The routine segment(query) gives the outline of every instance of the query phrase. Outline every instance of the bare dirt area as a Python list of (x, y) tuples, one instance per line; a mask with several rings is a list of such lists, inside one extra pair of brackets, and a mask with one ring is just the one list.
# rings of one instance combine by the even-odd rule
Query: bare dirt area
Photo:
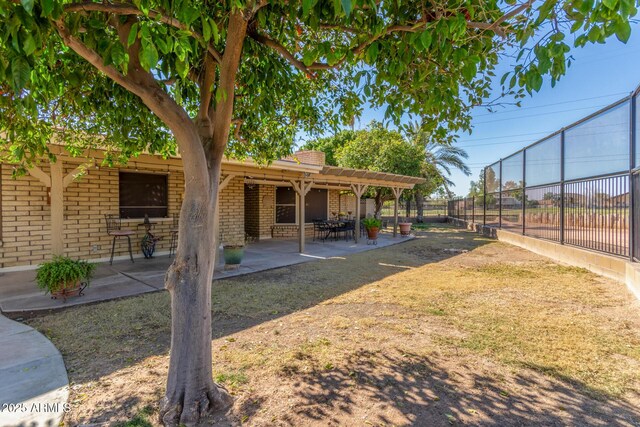
[[(421, 231), (417, 239), (392, 247), (214, 282), (213, 289), (213, 366), (215, 378), (235, 395), (235, 405), (225, 414), (219, 414), (207, 424), (263, 426), (417, 426), (480, 425), (503, 426), (540, 425), (640, 425), (640, 305), (622, 285), (580, 269), (559, 265), (544, 257), (458, 229), (440, 226)], [(63, 354), (72, 383), (71, 396), (72, 410), (65, 419), (65, 425), (94, 424), (140, 426), (157, 425), (157, 405), (164, 388), (170, 339), (169, 298), (165, 292), (89, 306), (79, 307), (27, 321), (50, 338)]]

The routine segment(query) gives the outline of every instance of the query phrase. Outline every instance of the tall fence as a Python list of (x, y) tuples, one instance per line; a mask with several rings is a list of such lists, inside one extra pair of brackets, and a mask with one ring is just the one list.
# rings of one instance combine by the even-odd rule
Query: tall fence
[(448, 202), (448, 216), (492, 227), (500, 228), (530, 236), (638, 260), (640, 253), (640, 238), (637, 231), (640, 226), (640, 141), (637, 130), (640, 123), (640, 115), (636, 107), (638, 95), (637, 91), (633, 94), (485, 168), (483, 172), (484, 190), (481, 196), (453, 199)]

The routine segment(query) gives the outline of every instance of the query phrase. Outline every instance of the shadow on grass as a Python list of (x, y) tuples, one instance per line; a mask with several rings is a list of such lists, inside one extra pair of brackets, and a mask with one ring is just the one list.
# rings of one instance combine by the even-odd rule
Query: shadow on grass
[[(465, 386), (449, 376), (452, 367), (419, 355), (373, 355), (360, 352), (353, 355), (346, 367), (291, 376), (296, 382), (296, 395), (301, 399), (289, 424), (323, 421), (337, 412), (347, 417), (355, 404), (350, 391), (354, 388), (404, 416), (405, 425), (450, 425), (460, 420), (474, 424), (479, 417), (484, 425), (563, 424), (581, 425), (605, 422), (622, 424), (638, 417), (638, 412), (621, 401), (599, 404), (569, 387), (548, 382), (537, 383), (528, 378), (518, 378), (523, 388), (538, 391), (515, 396), (506, 395), (498, 386), (500, 380), (471, 373)], [(491, 241), (475, 234), (445, 227), (436, 227), (419, 233), (418, 239), (406, 243), (377, 250), (215, 281), (212, 294), (213, 328), (214, 338), (224, 337), (309, 307), (401, 272), (457, 256), (460, 251), (471, 251)], [(76, 308), (30, 320), (30, 324), (49, 336), (62, 353), (68, 368), (71, 381), (78, 384), (96, 381), (111, 373), (136, 364), (149, 357), (167, 355), (170, 343), (170, 304), (168, 294), (164, 292)], [(259, 412), (269, 398), (257, 393), (239, 409), (249, 419)], [(123, 402), (113, 401), (113, 407), (94, 414), (87, 422), (98, 422), (111, 417)], [(393, 424), (382, 410), (372, 422)], [(223, 417), (217, 422), (234, 424), (241, 420)], [(610, 413), (598, 412), (605, 406), (610, 408)], [(548, 404), (550, 399), (558, 401), (555, 406)]]
[[(346, 366), (302, 375), (293, 378), (298, 401), (293, 410), (295, 416), (284, 420), (290, 425), (303, 425), (323, 422), (340, 424), (352, 417), (367, 425), (445, 426), (455, 424), (489, 425), (493, 426), (556, 425), (636, 425), (640, 420), (639, 410), (623, 401), (602, 403), (591, 399), (571, 387), (534, 375), (526, 377), (518, 375), (513, 380), (518, 386), (519, 394), (515, 395), (505, 391), (502, 379), (488, 376), (462, 366), (445, 366), (445, 362), (399, 350), (394, 354), (366, 351), (355, 352), (350, 358)], [(379, 403), (374, 407), (364, 409), (362, 400)], [(353, 412), (359, 406), (358, 413)]]

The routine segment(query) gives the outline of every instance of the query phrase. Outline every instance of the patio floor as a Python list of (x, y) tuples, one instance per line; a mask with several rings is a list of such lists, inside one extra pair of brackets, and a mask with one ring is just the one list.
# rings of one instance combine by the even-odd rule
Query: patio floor
[[(17, 313), (56, 309), (82, 304), (102, 301), (157, 291), (164, 289), (164, 275), (173, 258), (166, 256), (160, 256), (150, 260), (140, 259), (133, 263), (129, 261), (117, 261), (112, 265), (105, 263), (99, 264), (91, 283), (83, 296), (69, 299), (65, 302), (53, 299), (43, 293), (35, 286), (35, 270), (16, 272), (0, 273), (0, 310), (4, 313)], [(414, 236), (394, 238), (388, 231), (379, 234), (378, 245), (368, 245), (363, 237), (357, 245), (352, 241), (332, 241), (320, 242), (307, 239), (305, 253), (298, 253), (298, 240), (268, 240), (249, 244), (245, 249), (245, 255), (240, 268), (225, 271), (220, 255), (218, 258), (214, 278), (219, 279), (262, 271), (322, 259), (333, 258), (383, 247), (411, 240)]]

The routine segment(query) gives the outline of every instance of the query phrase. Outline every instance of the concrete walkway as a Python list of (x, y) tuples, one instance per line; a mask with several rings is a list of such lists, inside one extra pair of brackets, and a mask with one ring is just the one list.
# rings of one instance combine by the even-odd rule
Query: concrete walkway
[(12, 321), (0, 314), (0, 427), (58, 426), (63, 416), (68, 397), (68, 378), (62, 357), (52, 343), (44, 336), (26, 325)]
[[(83, 296), (70, 298), (66, 302), (52, 299), (37, 288), (35, 282), (35, 271), (0, 273), (0, 310), (5, 313), (21, 313), (54, 309), (159, 291), (164, 289), (164, 276), (173, 258), (161, 256), (149, 260), (137, 259), (134, 264), (127, 260), (117, 261), (112, 265), (105, 263), (99, 264), (94, 277)], [(214, 278), (219, 279), (257, 272), (306, 262), (343, 256), (396, 244), (412, 239), (412, 237), (392, 237), (391, 233), (380, 233), (377, 245), (367, 245), (365, 237), (357, 245), (352, 241), (328, 241), (324, 242), (307, 240), (305, 254), (298, 253), (298, 240), (268, 240), (249, 244), (245, 249), (245, 256), (239, 268), (225, 271), (221, 253), (217, 258), (217, 264)]]

